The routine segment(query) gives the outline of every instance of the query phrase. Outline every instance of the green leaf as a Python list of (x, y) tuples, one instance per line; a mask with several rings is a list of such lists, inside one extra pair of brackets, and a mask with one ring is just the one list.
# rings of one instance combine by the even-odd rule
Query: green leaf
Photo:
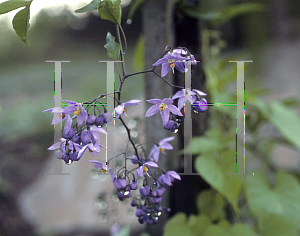
[(94, 0), (85, 6), (79, 9), (75, 10), (75, 13), (83, 13), (88, 11), (97, 10), (98, 8), (98, 4), (102, 1), (100, 0)]
[(206, 236), (221, 236), (219, 235), (226, 236), (231, 236), (231, 234), (227, 232), (227, 230), (219, 225), (209, 225), (203, 235)]
[(210, 220), (213, 221), (219, 220), (223, 218), (225, 218), (225, 213), (224, 209), (225, 205), (225, 201), (224, 200), (220, 194), (214, 190), (206, 190), (202, 192), (201, 193), (197, 199), (197, 203), (198, 211), (202, 214), (204, 214), (209, 217)]
[(294, 236), (298, 235), (294, 225), (286, 218), (282, 216), (276, 215), (269, 215), (269, 216), (260, 221), (259, 222), (259, 226), (262, 236), (281, 236), (283, 235)]
[(132, 4), (129, 11), (128, 18), (126, 19), (131, 20), (134, 14), (141, 5), (142, 3), (146, 1), (147, 0), (135, 0)]
[(102, 0), (98, 5), (98, 10), (100, 14), (101, 19), (109, 20), (118, 25), (120, 25), (121, 21), (122, 10), (121, 7), (121, 0)]
[(183, 236), (181, 235), (188, 236), (197, 236), (193, 234), (191, 230), (188, 226), (186, 222), (186, 215), (183, 213), (177, 213), (175, 216), (168, 220), (164, 227), (164, 236)]
[(206, 229), (211, 223), (210, 219), (205, 215), (201, 214), (197, 216), (192, 215), (190, 216), (188, 222), (188, 226), (192, 231), (194, 234), (195, 235), (199, 236), (203, 234)]
[(291, 142), (294, 146), (300, 150), (300, 120), (299, 116), (290, 109), (286, 107), (281, 103), (277, 101), (273, 101), (270, 105), (271, 109), (271, 113), (269, 116), (270, 120), (286, 139)]
[(237, 223), (235, 224), (234, 224), (230, 231), (232, 233), (229, 235), (234, 236), (242, 236), (240, 235), (247, 236), (258, 236), (253, 230), (246, 225), (245, 224)]
[(267, 218), (270, 214), (277, 215), (285, 217), (291, 221), (294, 225), (300, 229), (300, 186), (298, 180), (294, 176), (283, 171), (279, 171), (276, 175), (276, 186), (272, 189), (270, 188), (267, 180), (265, 174), (257, 172), (254, 176), (246, 176), (245, 181), (245, 189), (246, 197), (250, 211), (259, 219), (263, 219)]
[(197, 18), (202, 20), (213, 21), (218, 24), (222, 24), (236, 17), (250, 13), (257, 12), (262, 12), (266, 11), (266, 6), (262, 4), (258, 3), (241, 3), (243, 4), (234, 5), (226, 7), (221, 11), (208, 11), (200, 7), (194, 7), (183, 10), (186, 14), (192, 17)]
[(107, 49), (107, 53), (108, 57), (109, 57), (115, 60), (119, 60), (120, 52), (121, 47), (120, 46), (119, 44), (115, 42), (115, 37), (112, 36), (110, 32), (108, 32), (106, 38), (106, 43), (103, 47)]
[(145, 41), (143, 36), (142, 33), (139, 37), (134, 50), (133, 61), (133, 65), (136, 71), (140, 71), (144, 70), (145, 66), (144, 53), (144, 47)]
[(130, 236), (131, 226), (132, 225), (128, 225), (124, 227), (120, 230), (120, 231), (113, 235), (114, 236)]
[(214, 188), (219, 191), (221, 195), (225, 197), (232, 206), (235, 211), (238, 212), (238, 207), (237, 202), (238, 198), (242, 185), (242, 181), (241, 176), (237, 175), (229, 175), (229, 173), (235, 173), (235, 150), (229, 149), (220, 153), (220, 159), (219, 163), (212, 155), (205, 155), (199, 156), (196, 160), (196, 169), (207, 182)]
[(3, 14), (19, 8), (22, 7), (26, 7), (30, 6), (31, 2), (32, 1), (17, 0), (13, 0), (11, 1), (7, 1), (0, 4), (0, 14)]
[(30, 12), (30, 8), (29, 6), (24, 9), (18, 12), (13, 19), (13, 27), (15, 30), (15, 31), (21, 40), (28, 45), (29, 45), (28, 41), (28, 32), (29, 24)]

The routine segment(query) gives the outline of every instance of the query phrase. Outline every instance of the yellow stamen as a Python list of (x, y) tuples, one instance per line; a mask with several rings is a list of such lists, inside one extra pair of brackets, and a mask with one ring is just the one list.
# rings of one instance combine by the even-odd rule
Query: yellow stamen
[(164, 150), (164, 148), (160, 148), (160, 152), (163, 152)]
[(78, 109), (73, 113), (77, 116), (80, 114), (80, 110)]
[(126, 108), (124, 108), (123, 112), (126, 112)]
[(100, 170), (104, 173), (107, 173), (107, 170), (104, 169)]
[(167, 105), (163, 103), (161, 104), (160, 105), (159, 111), (160, 109), (160, 111), (164, 111)]
[(172, 59), (169, 59), (170, 67), (173, 69), (175, 67), (175, 63), (173, 62), (176, 60)]
[(145, 172), (149, 171), (148, 170), (148, 169), (145, 165), (143, 168), (144, 173)]

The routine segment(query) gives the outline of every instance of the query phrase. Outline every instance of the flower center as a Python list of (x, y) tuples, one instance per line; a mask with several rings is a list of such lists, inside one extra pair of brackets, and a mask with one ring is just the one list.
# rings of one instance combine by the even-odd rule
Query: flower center
[(149, 171), (148, 170), (148, 169), (145, 165), (143, 168), (144, 173), (145, 172)]
[(60, 116), (62, 120), (63, 119), (65, 118), (65, 114), (61, 114)]
[(160, 148), (160, 152), (163, 152), (164, 150), (164, 148)]
[(169, 59), (170, 67), (173, 68), (175, 67), (175, 63), (173, 62), (176, 60), (172, 59)]
[(126, 112), (126, 108), (124, 108), (123, 113)]
[(104, 169), (100, 170), (104, 173), (107, 173), (107, 170)]
[(80, 108), (77, 108), (77, 109), (74, 113), (77, 117), (80, 113)]
[(161, 104), (160, 105), (159, 111), (160, 110), (161, 111), (165, 111), (165, 109), (167, 106), (167, 105), (163, 103)]

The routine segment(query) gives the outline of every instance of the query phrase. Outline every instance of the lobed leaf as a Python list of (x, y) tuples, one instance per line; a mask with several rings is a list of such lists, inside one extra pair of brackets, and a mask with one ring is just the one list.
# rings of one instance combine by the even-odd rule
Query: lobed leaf
[(101, 19), (109, 20), (118, 25), (120, 25), (121, 21), (122, 12), (121, 5), (121, 0), (102, 0), (98, 5), (98, 10), (100, 14)]
[(103, 47), (107, 49), (107, 53), (108, 57), (109, 57), (115, 60), (119, 60), (120, 52), (121, 48), (119, 44), (115, 42), (115, 37), (112, 36), (110, 32), (108, 32), (106, 38), (106, 43)]

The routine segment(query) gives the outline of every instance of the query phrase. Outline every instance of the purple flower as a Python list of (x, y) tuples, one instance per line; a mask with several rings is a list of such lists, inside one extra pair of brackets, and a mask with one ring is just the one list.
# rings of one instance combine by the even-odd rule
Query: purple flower
[(191, 60), (191, 64), (194, 65), (198, 64), (197, 63), (197, 61), (195, 59), (194, 55), (188, 53), (185, 49), (181, 48), (176, 48), (178, 49), (174, 49), (173, 52), (174, 54), (174, 52), (179, 54), (180, 55), (185, 57), (187, 61), (188, 60)]
[(203, 113), (207, 110), (208, 106), (207, 108), (207, 102), (205, 98), (201, 98), (199, 102), (198, 100), (197, 102), (193, 104), (193, 108), (197, 111)]
[(156, 104), (152, 106), (147, 110), (145, 117), (148, 117), (153, 115), (157, 113), (159, 111), (162, 117), (164, 127), (167, 123), (169, 119), (169, 112), (171, 112), (174, 114), (181, 116), (183, 116), (179, 109), (176, 106), (172, 105), (173, 101), (173, 100), (169, 98), (166, 98), (162, 100), (158, 99), (151, 99), (146, 101), (153, 104)]
[(140, 176), (142, 177), (144, 174), (145, 176), (148, 170), (148, 168), (153, 167), (158, 167), (158, 165), (152, 161), (150, 161), (143, 164), (143, 165), (139, 167), (136, 173), (136, 177), (137, 179), (139, 175)]
[(158, 178), (158, 180), (163, 186), (165, 185), (169, 185), (169, 186), (173, 184), (171, 184), (174, 180), (175, 179), (181, 180), (180, 176), (174, 171), (168, 171), (166, 174), (162, 175)]
[(47, 149), (50, 150), (61, 149), (55, 152), (55, 156), (59, 159), (62, 159), (66, 162), (64, 163), (70, 164), (74, 161), (78, 161), (81, 157), (82, 156), (78, 156), (78, 152), (80, 151), (81, 147), (80, 145), (71, 141), (67, 139), (61, 138), (61, 142), (57, 142)]
[(70, 104), (70, 105), (63, 110), (63, 114), (67, 114), (74, 113), (77, 117), (77, 121), (78, 125), (81, 125), (86, 118), (87, 120), (88, 115), (85, 109), (82, 105), (81, 103), (73, 102), (75, 101), (64, 100), (63, 102)]
[(171, 68), (174, 74), (174, 67), (183, 74), (185, 71), (184, 63), (180, 62), (186, 60), (187, 58), (181, 56), (179, 53), (175, 52), (172, 53), (168, 52), (167, 54), (162, 57), (164, 58), (159, 59), (155, 64), (154, 62), (153, 66), (157, 66), (161, 64), (162, 64), (161, 75), (161, 77), (165, 77)]
[(126, 111), (125, 105), (126, 106), (132, 106), (139, 105), (139, 102), (141, 102), (141, 100), (139, 100), (133, 99), (135, 100), (131, 100), (127, 102), (123, 103), (115, 108), (115, 116), (117, 120), (121, 114)]
[(167, 137), (169, 138), (165, 138), (159, 141), (158, 145), (154, 145), (151, 150), (149, 156), (150, 157), (152, 156), (155, 162), (158, 162), (159, 158), (159, 153), (164, 151), (164, 149), (168, 150), (172, 150), (173, 149), (172, 145), (167, 142), (174, 140), (173, 139), (176, 137)]
[(54, 107), (56, 108), (52, 108), (42, 111), (45, 112), (50, 112), (55, 113), (54, 117), (52, 121), (52, 125), (57, 124), (63, 121), (68, 118), (69, 115), (67, 115), (67, 117), (63, 111), (65, 111), (60, 107)]
[(174, 99), (179, 98), (178, 103), (178, 109), (181, 110), (184, 106), (187, 100), (192, 104), (196, 101), (197, 98), (196, 93), (198, 93), (200, 95), (205, 96), (206, 94), (198, 90), (194, 89), (192, 89), (192, 91), (184, 89), (181, 90), (183, 91), (179, 91), (171, 98)]
[(94, 160), (86, 160), (89, 162), (93, 163), (95, 168), (102, 168), (101, 171), (105, 173), (107, 173), (108, 169), (112, 169), (109, 167), (104, 163)]
[(106, 134), (106, 131), (99, 127), (94, 126), (90, 127), (90, 130), (86, 130), (82, 132), (81, 136), (80, 136), (83, 147), (80, 150), (78, 154), (79, 157), (81, 157), (87, 148), (88, 148), (92, 155), (97, 156), (100, 151), (100, 147), (105, 148), (104, 146), (100, 145), (100, 138), (98, 133), (96, 132), (100, 132)]
[(150, 186), (145, 186), (140, 188), (140, 193), (143, 197), (147, 197), (150, 193)]

